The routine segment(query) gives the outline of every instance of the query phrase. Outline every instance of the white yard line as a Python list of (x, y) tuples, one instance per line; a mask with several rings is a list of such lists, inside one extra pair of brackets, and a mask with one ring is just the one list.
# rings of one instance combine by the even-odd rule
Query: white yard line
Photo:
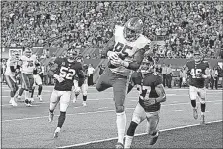
[[(114, 140), (118, 138), (116, 137), (111, 138), (105, 139), (93, 141), (82, 143), (70, 145), (58, 147), (58, 148), (62, 149), (63, 148), (68, 148), (80, 146), (84, 145), (88, 145), (89, 144), (102, 142), (107, 141)], [(190, 127), (197, 126), (201, 124), (190, 124), (192, 125), (187, 125), (175, 127), (164, 129), (160, 130), (160, 132), (163, 132), (173, 130), (185, 128)], [(217, 121), (212, 121), (206, 123), (209, 124), (218, 122), (222, 122), (222, 120), (215, 120)], [(140, 136), (148, 134), (146, 133), (140, 133), (138, 134), (134, 135), (136, 136)]]

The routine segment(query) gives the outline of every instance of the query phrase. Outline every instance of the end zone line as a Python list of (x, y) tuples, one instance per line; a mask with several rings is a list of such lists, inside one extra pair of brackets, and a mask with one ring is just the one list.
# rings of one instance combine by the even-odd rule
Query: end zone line
[[(104, 139), (100, 140), (92, 141), (89, 142), (76, 144), (72, 145), (57, 147), (59, 149), (74, 147), (86, 145), (94, 143), (104, 142), (105, 141), (109, 141), (113, 140), (118, 139), (118, 137), (114, 137), (112, 138)], [(192, 124), (190, 125), (181, 126), (170, 128), (160, 130), (160, 132), (170, 131), (171, 130), (181, 129), (189, 127), (197, 126), (201, 124)], [(205, 123), (208, 124), (220, 122), (222, 122), (222, 120), (215, 120), (217, 121), (212, 121)], [(140, 136), (148, 134), (146, 133), (141, 133), (139, 134), (134, 135), (136, 136)]]

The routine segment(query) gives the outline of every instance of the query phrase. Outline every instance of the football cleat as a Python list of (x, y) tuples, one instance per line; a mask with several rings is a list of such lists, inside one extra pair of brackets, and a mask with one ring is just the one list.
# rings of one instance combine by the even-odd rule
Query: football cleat
[(159, 131), (158, 131), (153, 135), (151, 135), (149, 142), (150, 145), (154, 145), (155, 144), (157, 140), (159, 135)]
[(205, 116), (203, 115), (201, 115), (200, 125), (201, 123), (201, 125), (205, 125)]
[(193, 111), (193, 115), (194, 119), (198, 119), (198, 115), (197, 108), (194, 108)]
[(17, 106), (17, 104), (13, 98), (11, 102), (12, 106)]
[(117, 143), (115, 146), (116, 149), (124, 149), (124, 145), (122, 143), (118, 142)]
[(37, 95), (37, 97), (38, 97), (40, 102), (44, 101), (43, 100), (41, 95)]
[(60, 129), (62, 128), (57, 127), (54, 133), (54, 138), (57, 138), (60, 132)]
[(49, 122), (52, 122), (53, 121), (54, 113), (49, 112)]
[(21, 96), (17, 95), (19, 96), (16, 97), (18, 102), (22, 102)]
[(12, 104), (12, 99), (10, 99), (9, 104)]

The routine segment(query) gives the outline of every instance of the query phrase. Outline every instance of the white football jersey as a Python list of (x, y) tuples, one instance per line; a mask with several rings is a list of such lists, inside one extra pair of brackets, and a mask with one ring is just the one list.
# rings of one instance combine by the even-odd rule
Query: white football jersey
[(14, 66), (15, 69), (18, 64), (18, 61), (14, 60), (13, 60), (10, 58), (7, 60), (6, 67), (5, 75), (11, 75), (9, 76), (14, 75), (15, 75), (15, 72), (12, 72), (10, 68), (10, 66)]
[[(122, 26), (116, 25), (115, 28), (115, 34), (114, 32), (115, 38), (115, 45), (113, 49), (113, 51), (122, 55), (123, 55), (124, 59), (124, 61), (131, 62), (134, 60), (134, 55), (138, 50), (143, 48), (147, 45), (151, 43), (151, 41), (143, 35), (141, 33), (138, 38), (138, 39), (132, 42), (131, 41), (127, 41), (124, 37), (124, 31), (123, 33), (124, 27)], [(110, 68), (110, 69), (113, 73), (117, 73), (122, 75), (127, 76), (130, 74), (131, 70), (128, 69), (123, 66), (120, 66), (116, 68)]]
[(22, 58), (20, 58), (22, 62), (21, 72), (27, 74), (33, 74), (33, 71), (35, 67), (35, 64), (37, 60), (36, 55), (31, 55), (31, 57), (29, 58), (24, 55), (22, 56), (20, 57)]

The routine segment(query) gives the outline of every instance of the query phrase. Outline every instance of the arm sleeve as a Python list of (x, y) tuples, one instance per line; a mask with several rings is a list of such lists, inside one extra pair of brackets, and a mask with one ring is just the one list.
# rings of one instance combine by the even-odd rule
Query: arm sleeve
[(145, 52), (145, 48), (143, 48), (139, 50), (135, 53), (134, 58), (135, 60), (132, 62), (130, 62), (128, 67), (126, 68), (134, 71), (138, 70), (143, 60)]
[(77, 70), (78, 81), (78, 85), (80, 88), (83, 84), (85, 79), (85, 73), (84, 73), (82, 65), (81, 66), (80, 62)]
[(114, 47), (115, 43), (115, 37), (113, 36), (104, 47), (102, 50), (101, 54), (101, 58), (106, 58), (107, 57), (107, 53), (108, 51), (112, 51)]

